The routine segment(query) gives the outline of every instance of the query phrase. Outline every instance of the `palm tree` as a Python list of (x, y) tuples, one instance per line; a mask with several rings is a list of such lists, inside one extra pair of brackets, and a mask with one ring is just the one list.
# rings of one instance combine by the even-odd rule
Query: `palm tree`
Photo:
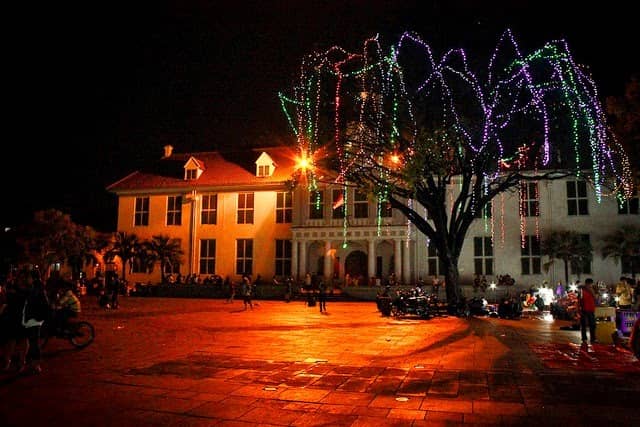
[(554, 259), (561, 259), (564, 263), (564, 270), (565, 284), (567, 284), (569, 279), (569, 265), (571, 265), (578, 275), (582, 272), (582, 268), (586, 262), (591, 262), (593, 249), (589, 241), (583, 237), (583, 235), (574, 231), (560, 230), (550, 233), (541, 243), (541, 251), (550, 258), (550, 262), (544, 265), (547, 269)]
[(622, 227), (603, 238), (604, 244), (601, 250), (602, 259), (612, 257), (616, 263), (621, 260), (623, 264), (627, 264), (630, 268), (633, 279), (635, 280), (636, 269), (640, 264), (640, 227), (629, 225)]
[(67, 262), (71, 268), (73, 278), (78, 278), (80, 273), (84, 267), (96, 263), (98, 260), (97, 254), (106, 248), (108, 244), (107, 235), (99, 232), (89, 226), (85, 226), (77, 225), (73, 230), (73, 234), (66, 244)]
[(161, 280), (163, 284), (165, 281), (165, 275), (166, 267), (170, 265), (172, 272), (175, 267), (180, 265), (183, 261), (184, 252), (181, 247), (180, 239), (170, 237), (166, 235), (154, 235), (151, 240), (145, 243), (145, 260), (144, 260), (149, 272), (153, 271), (154, 264), (159, 261), (161, 270)]
[(142, 246), (142, 244), (137, 236), (133, 233), (129, 234), (123, 231), (114, 234), (114, 240), (105, 254), (105, 259), (108, 261), (113, 261), (116, 257), (120, 258), (122, 265), (122, 278), (123, 284), (126, 280), (126, 271), (127, 263), (129, 266), (130, 271), (134, 263), (140, 254)]

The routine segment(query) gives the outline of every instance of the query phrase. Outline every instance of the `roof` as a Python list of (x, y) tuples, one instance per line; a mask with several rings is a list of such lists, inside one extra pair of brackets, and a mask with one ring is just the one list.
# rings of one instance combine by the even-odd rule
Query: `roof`
[[(209, 189), (235, 187), (248, 187), (269, 184), (282, 184), (292, 178), (296, 162), (296, 151), (293, 147), (279, 146), (276, 147), (252, 148), (241, 150), (183, 153), (174, 153), (170, 156), (161, 158), (154, 164), (133, 173), (108, 186), (107, 190), (115, 193), (124, 192), (180, 190), (189, 190), (205, 187)], [(272, 176), (256, 176), (256, 161), (264, 151), (273, 159), (276, 167)], [(203, 171), (199, 178), (195, 180), (184, 180), (184, 166), (192, 157), (198, 162)]]

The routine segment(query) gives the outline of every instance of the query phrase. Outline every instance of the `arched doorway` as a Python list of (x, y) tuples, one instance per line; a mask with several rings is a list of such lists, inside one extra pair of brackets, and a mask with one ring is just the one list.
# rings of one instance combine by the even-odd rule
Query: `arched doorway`
[(359, 278), (359, 285), (366, 285), (368, 281), (367, 260), (367, 255), (362, 251), (357, 250), (352, 252), (346, 257), (345, 262), (345, 275), (348, 274), (352, 278)]

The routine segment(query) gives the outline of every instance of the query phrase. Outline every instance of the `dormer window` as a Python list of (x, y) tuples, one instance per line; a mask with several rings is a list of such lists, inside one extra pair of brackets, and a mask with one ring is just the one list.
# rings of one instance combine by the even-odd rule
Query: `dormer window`
[(186, 172), (186, 180), (195, 180), (197, 177), (197, 169), (187, 169)]
[(184, 168), (185, 172), (184, 177), (185, 180), (194, 180), (198, 179), (204, 170), (204, 163), (200, 161), (194, 157), (190, 157), (186, 163), (185, 162)]
[(275, 170), (276, 165), (270, 156), (266, 152), (262, 152), (262, 153), (256, 161), (256, 176), (261, 177), (267, 177), (272, 176)]

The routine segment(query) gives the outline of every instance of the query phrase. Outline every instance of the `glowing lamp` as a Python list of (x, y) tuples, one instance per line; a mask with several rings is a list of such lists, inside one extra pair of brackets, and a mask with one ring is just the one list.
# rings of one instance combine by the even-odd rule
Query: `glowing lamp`
[(491, 287), (489, 288), (494, 290), (496, 287), (496, 283), (492, 282), (489, 286)]

